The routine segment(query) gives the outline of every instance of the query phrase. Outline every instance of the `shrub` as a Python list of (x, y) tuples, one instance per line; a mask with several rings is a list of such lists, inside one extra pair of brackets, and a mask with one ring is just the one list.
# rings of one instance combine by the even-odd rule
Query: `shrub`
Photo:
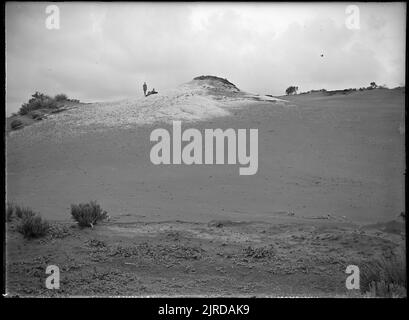
[(32, 95), (32, 99), (36, 99), (41, 100), (50, 99), (50, 97), (49, 96), (44, 94), (37, 91), (38, 92), (34, 92), (36, 93)]
[(23, 234), (25, 238), (38, 238), (46, 235), (50, 227), (48, 222), (44, 220), (39, 215), (36, 215), (32, 216), (27, 216), (22, 219), (17, 227), (18, 232), (19, 232)]
[(58, 106), (57, 102), (53, 99), (49, 98), (50, 99), (46, 99), (42, 101), (41, 107), (43, 108), (50, 109), (54, 109), (58, 107)]
[(36, 92), (28, 102), (23, 104), (20, 109), (19, 112), (20, 115), (25, 115), (30, 112), (36, 110), (44, 108), (46, 109), (50, 109), (57, 108), (58, 106), (56, 101), (52, 98), (44, 94), (37, 92)]
[(37, 214), (30, 208), (26, 207), (15, 206), (14, 208), (15, 216), (20, 219), (31, 218), (29, 217), (33, 217)]
[(401, 254), (397, 255), (392, 255), (390, 259), (381, 258), (366, 264), (361, 269), (361, 275), (360, 286), (363, 293), (379, 297), (399, 297), (406, 296), (406, 285), (407, 287), (405, 256), (405, 252), (402, 250)]
[(43, 116), (43, 114), (39, 112), (33, 111), (35, 112), (30, 112), (31, 117), (32, 119), (36, 119), (41, 120)]
[(287, 88), (285, 92), (286, 92), (286, 95), (297, 94), (298, 88), (298, 86), (291, 86)]
[(60, 93), (62, 94), (59, 94), (55, 95), (54, 100), (59, 101), (67, 101), (69, 100), (66, 94)]
[(96, 203), (96, 201), (91, 201), (90, 203), (74, 205), (73, 203), (71, 206), (71, 214), (74, 220), (82, 227), (93, 227), (98, 221), (102, 221), (108, 218), (107, 212), (102, 210), (99, 204)]
[(23, 126), (23, 122), (21, 121), (22, 120), (16, 119), (12, 121), (10, 125), (11, 127), (11, 129), (15, 130), (22, 127)]
[(19, 112), (20, 115), (24, 115), (28, 113), (30, 111), (30, 107), (29, 107), (28, 103), (25, 103), (20, 107)]

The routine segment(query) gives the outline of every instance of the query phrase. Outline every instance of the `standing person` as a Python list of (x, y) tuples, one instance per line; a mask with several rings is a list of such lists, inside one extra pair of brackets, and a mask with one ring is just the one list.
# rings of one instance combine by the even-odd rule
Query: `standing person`
[(147, 86), (145, 81), (143, 85), (144, 96), (146, 97)]

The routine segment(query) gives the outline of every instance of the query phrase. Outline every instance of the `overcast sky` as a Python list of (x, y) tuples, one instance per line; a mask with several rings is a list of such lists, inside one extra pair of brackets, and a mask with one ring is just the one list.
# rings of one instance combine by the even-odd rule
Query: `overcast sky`
[(143, 80), (159, 91), (190, 81), (194, 76), (210, 74), (226, 78), (244, 90), (261, 94), (281, 95), (289, 85), (297, 85), (301, 91), (324, 88), (333, 89), (368, 86), (371, 81), (391, 87), (404, 85), (406, 5), (401, 3), (358, 3), (360, 18), (360, 29), (348, 29), (345, 24), (347, 3), (327, 4), (323, 3), (311, 4), (226, 3), (214, 4), (185, 3), (181, 4), (163, 3), (57, 3), (60, 12), (60, 30), (48, 30), (45, 23), (47, 3), (8, 3), (6, 7), (6, 84), (7, 114), (16, 111), (36, 90), (52, 95), (62, 92), (81, 101), (104, 101), (141, 96)]

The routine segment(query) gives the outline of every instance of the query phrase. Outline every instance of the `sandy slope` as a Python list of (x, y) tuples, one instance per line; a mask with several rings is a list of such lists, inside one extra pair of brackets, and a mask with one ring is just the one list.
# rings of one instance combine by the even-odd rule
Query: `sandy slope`
[[(236, 98), (235, 93), (205, 95), (193, 94), (189, 97), (152, 96), (140, 102), (113, 104), (97, 104), (74, 109), (13, 133), (7, 140), (7, 199), (30, 206), (52, 219), (69, 219), (69, 204), (96, 199), (114, 216), (136, 216), (150, 220), (177, 219), (208, 222), (212, 218), (269, 219), (278, 212), (293, 212), (297, 215), (313, 217), (330, 215), (355, 221), (386, 221), (394, 218), (403, 210), (404, 138), (399, 129), (403, 122), (404, 96), (402, 91), (376, 90), (335, 96), (303, 95), (288, 98), (291, 102), (262, 102), (240, 96)], [(255, 176), (239, 176), (236, 165), (155, 166), (150, 162), (149, 153), (153, 144), (149, 140), (150, 131), (158, 127), (170, 128), (170, 119), (183, 119), (183, 128), (259, 128), (259, 171)], [(205, 103), (205, 112), (184, 112), (188, 100), (190, 110), (201, 109)], [(227, 101), (219, 103), (218, 96)], [(151, 122), (162, 119), (165, 123)]]
[[(264, 96), (255, 95), (237, 90), (230, 87), (222, 86), (218, 83), (192, 80), (173, 89), (163, 91), (155, 95), (112, 102), (86, 104), (59, 114), (49, 116), (49, 121), (38, 123), (35, 127), (27, 128), (23, 131), (13, 132), (12, 135), (23, 136), (24, 139), (29, 139), (33, 134), (37, 136), (37, 140), (43, 139), (43, 136), (50, 137), (57, 135), (74, 136), (97, 130), (104, 130), (110, 128), (126, 129), (157, 122), (170, 122), (174, 120), (178, 120), (191, 122), (207, 120), (218, 117), (231, 115), (231, 110), (244, 105), (255, 104), (261, 101), (266, 101), (281, 104), (285, 103), (285, 100)], [(33, 143), (38, 142), (34, 139)]]
[[(55, 222), (52, 234), (45, 239), (26, 241), (16, 232), (13, 222), (7, 228), (8, 288), (9, 294), (30, 295), (117, 295), (319, 295), (349, 295), (344, 286), (346, 264), (360, 264), (381, 255), (385, 256), (404, 243), (403, 222), (390, 225), (379, 224), (369, 228), (362, 223), (393, 220), (404, 208), (404, 145), (403, 126), (404, 92), (400, 90), (379, 90), (333, 95), (315, 94), (286, 97), (282, 100), (256, 96), (226, 88), (190, 83), (165, 94), (129, 101), (81, 106), (13, 133), (7, 138), (7, 199), (16, 203), (30, 206)], [(259, 128), (259, 172), (253, 176), (239, 176), (238, 165), (191, 166), (154, 166), (149, 159), (151, 130), (160, 127), (170, 128), (172, 119), (183, 120), (183, 128)], [(69, 219), (70, 203), (86, 202), (97, 199), (112, 216), (112, 220), (91, 230), (78, 230)], [(45, 266), (52, 263), (62, 267), (63, 283), (61, 291), (52, 293), (44, 288)], [(210, 220), (228, 221), (208, 224)]]

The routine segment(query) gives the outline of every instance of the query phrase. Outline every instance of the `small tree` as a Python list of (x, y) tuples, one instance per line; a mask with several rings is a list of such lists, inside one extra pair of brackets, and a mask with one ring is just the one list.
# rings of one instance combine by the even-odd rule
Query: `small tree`
[(298, 90), (298, 86), (291, 86), (287, 88), (286, 91), (286, 95), (295, 94), (296, 94)]

